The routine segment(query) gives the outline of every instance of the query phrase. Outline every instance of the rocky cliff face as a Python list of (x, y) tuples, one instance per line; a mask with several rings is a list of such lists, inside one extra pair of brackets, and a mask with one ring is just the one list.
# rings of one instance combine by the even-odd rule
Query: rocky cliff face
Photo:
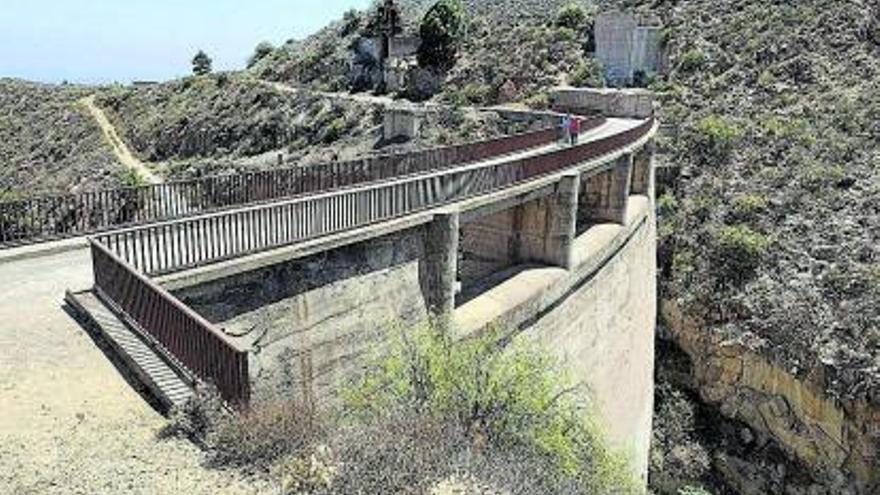
[[(692, 382), (703, 400), (718, 407), (725, 416), (741, 421), (763, 435), (767, 435), (810, 469), (814, 479), (832, 493), (875, 493), (880, 487), (880, 408), (863, 400), (836, 400), (827, 394), (822, 375), (827, 371), (821, 362), (811, 367), (806, 378), (798, 377), (771, 359), (756, 352), (736, 340), (725, 340), (721, 336), (707, 332), (705, 324), (684, 315), (677, 304), (671, 301), (664, 301), (662, 305), (663, 319), (679, 345), (689, 355), (692, 365)], [(761, 486), (742, 480), (739, 493), (760, 493)], [(727, 467), (732, 473), (728, 481), (743, 469), (728, 461)]]

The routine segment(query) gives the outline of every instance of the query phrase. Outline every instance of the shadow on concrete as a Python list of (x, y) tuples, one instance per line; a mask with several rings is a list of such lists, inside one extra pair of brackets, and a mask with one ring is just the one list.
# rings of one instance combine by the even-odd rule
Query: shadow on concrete
[(534, 269), (547, 267), (551, 265), (536, 264), (532, 263), (513, 265), (493, 273), (474, 283), (467, 286), (463, 286), (462, 291), (456, 296), (456, 307), (463, 305), (478, 297), (482, 294), (495, 288), (512, 278), (523, 272)]

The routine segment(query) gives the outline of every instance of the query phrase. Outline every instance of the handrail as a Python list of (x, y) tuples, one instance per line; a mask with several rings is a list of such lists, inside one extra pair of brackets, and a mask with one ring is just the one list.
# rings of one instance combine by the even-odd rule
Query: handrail
[[(227, 208), (313, 193), (335, 188), (439, 169), (521, 151), (553, 142), (556, 138), (556, 131), (553, 127), (504, 137), (418, 151), (369, 156), (362, 159), (264, 171), (216, 176), (144, 186), (139, 188), (121, 188), (73, 194), (55, 195), (0, 202), (0, 248), (33, 242), (38, 242), (187, 217)], [(588, 126), (597, 127), (605, 120), (593, 119)]]
[(149, 275), (168, 274), (380, 222), (505, 188), (605, 155), (634, 142), (648, 133), (655, 126), (652, 118), (634, 129), (573, 147), (499, 163), (480, 164), (403, 178), (392, 181), (372, 183), (359, 187), (250, 207), (101, 235), (98, 239), (117, 253), (124, 260)]
[(119, 258), (116, 254), (96, 240), (90, 240), (96, 291), (103, 300), (125, 315), (142, 332), (159, 344), (168, 358), (173, 359), (202, 380), (215, 383), (222, 397), (230, 404), (237, 407), (245, 406), (250, 400), (250, 387), (247, 352), (236, 349), (217, 328), (168, 292)]
[(652, 118), (630, 130), (573, 147), (507, 161), (469, 166), (419, 175), (265, 205), (105, 234), (91, 239), (95, 286), (99, 295), (160, 345), (167, 355), (200, 379), (214, 383), (225, 400), (236, 407), (245, 407), (251, 399), (247, 352), (236, 349), (222, 332), (148, 277), (176, 271), (282, 246), (392, 219), (507, 188), (561, 171), (570, 166), (598, 159), (635, 143), (649, 134), (656, 125)]

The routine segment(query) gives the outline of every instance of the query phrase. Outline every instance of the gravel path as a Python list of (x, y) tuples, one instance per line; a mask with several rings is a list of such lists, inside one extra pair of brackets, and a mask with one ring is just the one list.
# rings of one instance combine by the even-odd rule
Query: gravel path
[(61, 307), (65, 289), (85, 289), (91, 284), (89, 252), (81, 249), (42, 258), (5, 262), (0, 258), (0, 383), (0, 494), (248, 494), (275, 493), (268, 488), (234, 473), (207, 469), (201, 466), (202, 454), (188, 442), (177, 440), (157, 440), (156, 435), (166, 422), (127, 382), (89, 336)]

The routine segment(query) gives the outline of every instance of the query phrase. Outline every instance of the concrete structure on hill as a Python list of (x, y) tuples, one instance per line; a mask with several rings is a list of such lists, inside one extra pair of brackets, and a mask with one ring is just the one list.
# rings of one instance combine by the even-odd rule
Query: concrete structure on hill
[(662, 70), (662, 41), (661, 37), (662, 27), (657, 19), (640, 19), (629, 13), (613, 11), (599, 14), (595, 21), (594, 31), (596, 46), (596, 56), (603, 65), (607, 84), (614, 87), (630, 86), (641, 78), (648, 77)]
[(416, 67), (415, 58), (421, 43), (420, 37), (404, 34), (399, 11), (393, 0), (386, 0), (378, 8), (368, 29), (373, 33), (372, 37), (362, 38), (355, 44), (350, 65), (350, 77), (356, 86), (365, 84), (375, 88), (381, 86), (385, 91), (395, 92), (406, 87), (408, 74), (412, 68)]

